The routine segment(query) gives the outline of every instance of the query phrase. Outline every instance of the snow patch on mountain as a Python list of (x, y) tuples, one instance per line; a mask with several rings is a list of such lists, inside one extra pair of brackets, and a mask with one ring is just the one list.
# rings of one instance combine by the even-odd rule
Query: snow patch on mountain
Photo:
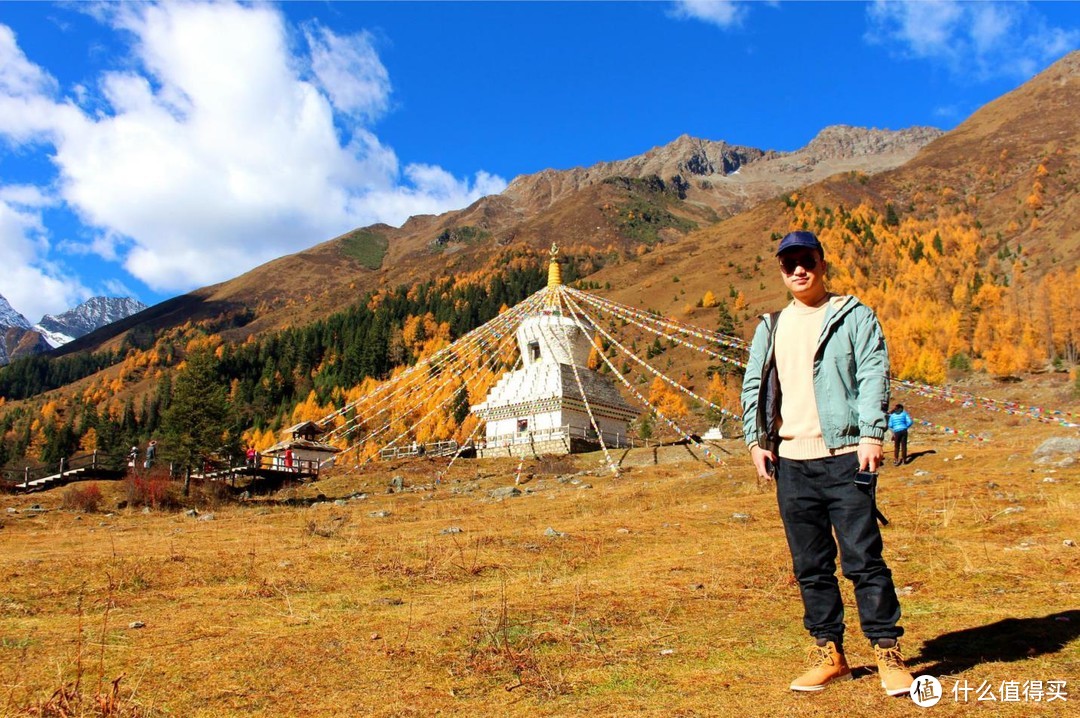
[(146, 306), (137, 300), (127, 297), (94, 297), (75, 308), (56, 316), (46, 315), (33, 328), (43, 335), (48, 343), (54, 348), (80, 337), (108, 324), (121, 320), (146, 308)]
[(51, 348), (57, 348), (77, 338), (60, 332), (55, 332), (45, 329), (39, 325), (36, 325), (32, 328), (39, 333)]
[(16, 327), (22, 329), (30, 329), (31, 325), (25, 317), (14, 309), (4, 297), (0, 294), (0, 330), (6, 330), (7, 328)]

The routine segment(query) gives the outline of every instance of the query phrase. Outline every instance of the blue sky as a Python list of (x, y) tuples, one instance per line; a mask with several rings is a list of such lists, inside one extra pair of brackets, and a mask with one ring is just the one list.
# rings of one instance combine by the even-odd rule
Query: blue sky
[(254, 266), (376, 221), (398, 225), (411, 215), (447, 211), (503, 189), (516, 175), (630, 157), (686, 134), (766, 149), (795, 150), (832, 123), (896, 129), (922, 124), (951, 129), (979, 107), (1021, 84), (1080, 44), (1080, 3), (870, 2), (701, 2), (433, 3), (0, 3), (0, 293), (33, 322), (99, 294), (135, 296), (148, 304), (241, 274)]

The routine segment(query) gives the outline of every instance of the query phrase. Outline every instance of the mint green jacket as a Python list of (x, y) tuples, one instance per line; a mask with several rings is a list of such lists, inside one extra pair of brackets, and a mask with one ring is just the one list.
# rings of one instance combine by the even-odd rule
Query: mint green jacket
[[(886, 416), (889, 403), (889, 359), (883, 332), (874, 312), (852, 295), (830, 300), (816, 347), (813, 369), (814, 392), (824, 440), (830, 450), (858, 444), (864, 438), (883, 440), (887, 426)], [(770, 439), (779, 425), (779, 407), (783, 397), (765, 397), (769, 373), (773, 367), (774, 337), (771, 315), (763, 315), (752, 342), (741, 395), (745, 441), (749, 446), (756, 443), (771, 449)]]

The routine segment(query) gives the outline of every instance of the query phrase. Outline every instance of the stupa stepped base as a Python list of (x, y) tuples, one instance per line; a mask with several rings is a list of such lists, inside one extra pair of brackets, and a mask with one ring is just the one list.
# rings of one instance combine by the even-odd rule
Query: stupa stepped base
[(522, 441), (500, 445), (494, 445), (477, 449), (478, 458), (517, 457), (534, 457), (583, 453), (599, 450), (600, 446), (599, 442), (576, 437), (563, 436), (546, 438), (533, 441)]

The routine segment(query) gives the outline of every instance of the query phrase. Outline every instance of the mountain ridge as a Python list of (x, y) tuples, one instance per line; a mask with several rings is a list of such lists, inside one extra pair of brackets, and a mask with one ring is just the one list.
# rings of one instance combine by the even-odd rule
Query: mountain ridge
[(47, 352), (65, 345), (111, 323), (124, 319), (147, 308), (141, 301), (128, 297), (93, 297), (75, 307), (55, 316), (45, 314), (38, 323), (33, 325), (20, 313), (16, 311), (4, 297), (0, 294), (0, 367), (20, 357)]
[(81, 337), (99, 328), (120, 320), (146, 309), (147, 305), (131, 297), (113, 297), (95, 296), (75, 307), (55, 316), (46, 314), (33, 328), (43, 335), (48, 343), (55, 348)]
[(833, 124), (823, 129), (804, 147), (790, 152), (761, 149), (683, 135), (670, 142), (630, 158), (563, 170), (548, 169), (514, 178), (501, 195), (534, 209), (547, 197), (550, 203), (586, 185), (617, 176), (643, 177), (653, 175), (666, 179), (683, 176), (691, 201), (699, 201), (730, 217), (756, 202), (838, 172), (854, 169), (870, 173), (894, 168), (914, 157), (918, 150), (944, 133), (936, 128), (918, 126), (894, 131)]
[(0, 329), (14, 328), (31, 329), (31, 324), (21, 313), (14, 309), (8, 300), (2, 295), (0, 295)]
[(27, 346), (27, 333), (32, 331), (30, 322), (20, 313), (13, 308), (6, 298), (0, 295), (0, 367), (8, 364), (12, 359), (25, 353), (28, 349), (32, 351), (32, 346)]
[[(521, 241), (534, 248), (546, 248), (554, 241), (620, 245), (627, 251), (639, 242), (624, 231), (625, 214), (599, 211), (604, 206), (624, 207), (636, 203), (634, 191), (605, 183), (620, 177), (635, 179), (659, 178), (668, 190), (680, 182), (679, 201), (669, 206), (670, 212), (696, 225), (733, 215), (762, 199), (801, 187), (814, 178), (853, 169), (870, 173), (890, 168), (914, 156), (921, 146), (941, 135), (941, 130), (922, 128), (894, 131), (844, 127), (824, 130), (805, 148), (786, 154), (682, 136), (672, 142), (627, 159), (567, 170), (548, 169), (516, 177), (502, 193), (483, 197), (467, 207), (437, 215), (412, 216), (399, 229), (380, 224), (365, 227), (273, 261), (236, 278), (193, 293), (207, 300), (272, 305), (269, 311), (256, 311), (256, 317), (237, 337), (272, 326), (291, 325), (337, 306), (343, 289), (374, 289), (389, 282), (409, 282), (438, 275), (467, 264), (467, 256), (490, 252), (492, 247)], [(288, 264), (293, 275), (319, 272), (318, 293), (312, 290), (310, 300), (285, 322), (271, 316), (289, 305), (288, 293), (280, 286), (281, 268)], [(378, 270), (367, 269), (342, 256), (341, 243), (357, 232), (381, 235), (389, 245)], [(732, 170), (714, 185), (700, 186), (675, 177), (686, 168), (707, 162), (722, 170), (725, 165)], [(329, 262), (335, 262), (342, 273), (357, 272), (345, 283), (324, 271)], [(849, 140), (846, 147), (839, 145), (836, 136), (877, 138), (877, 142)], [(484, 240), (456, 241), (452, 235), (464, 233)], [(439, 244), (443, 235), (451, 235), (451, 242)]]

